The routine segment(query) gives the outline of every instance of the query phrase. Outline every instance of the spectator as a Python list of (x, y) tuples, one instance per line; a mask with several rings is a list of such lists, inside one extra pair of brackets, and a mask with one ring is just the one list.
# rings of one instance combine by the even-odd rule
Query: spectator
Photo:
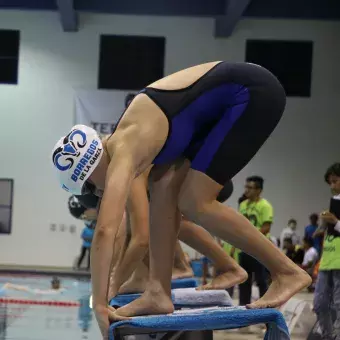
[[(273, 219), (273, 209), (271, 204), (265, 199), (261, 197), (261, 195), (263, 188), (263, 178), (258, 176), (253, 176), (246, 179), (245, 191), (245, 195), (247, 199), (241, 202), (239, 208), (239, 212), (243, 215), (262, 233), (267, 237), (270, 238), (270, 230)], [(248, 278), (247, 281), (239, 285), (239, 294), (240, 292), (239, 305), (246, 305), (251, 303), (251, 297), (253, 278), (253, 274), (254, 274), (256, 282), (259, 288), (260, 297), (262, 297), (266, 292), (268, 288), (268, 273), (265, 267), (254, 258), (243, 252), (239, 252), (239, 265), (246, 270), (248, 274)]]
[(82, 232), (81, 236), (83, 240), (83, 242), (80, 255), (77, 264), (77, 269), (80, 269), (82, 263), (85, 257), (86, 253), (88, 253), (87, 270), (91, 269), (90, 268), (90, 252), (92, 241), (94, 234), (94, 230), (96, 222), (94, 221), (86, 221), (85, 223), (85, 227)]
[(339, 204), (340, 196), (340, 163), (335, 163), (327, 169), (324, 178), (327, 184), (329, 185), (333, 195), (330, 206), (330, 211), (324, 211), (321, 215), (321, 228), (325, 230), (325, 236), (317, 281), (315, 289), (314, 300), (314, 307), (321, 330), (322, 335), (322, 339), (332, 339), (336, 340), (340, 339), (340, 220), (339, 222), (340, 214)]
[(305, 270), (312, 276), (315, 264), (316, 264), (319, 258), (319, 254), (317, 250), (313, 247), (314, 242), (313, 239), (305, 237), (303, 241), (304, 256), (302, 264), (302, 268)]
[(289, 238), (292, 239), (293, 245), (295, 245), (299, 244), (299, 237), (296, 232), (297, 226), (297, 221), (294, 219), (290, 219), (286, 228), (283, 229), (280, 236), (280, 242), (282, 250), (283, 248), (283, 244), (285, 239)]
[(295, 263), (299, 265), (302, 265), (304, 257), (304, 250), (298, 245), (294, 245), (292, 240), (291, 238), (287, 238), (283, 240), (283, 249), (287, 257), (288, 257)]
[(319, 255), (321, 255), (322, 237), (319, 236), (313, 237), (314, 234), (318, 228), (318, 215), (314, 213), (310, 215), (310, 223), (309, 225), (305, 227), (305, 233), (304, 237), (307, 238), (312, 239), (313, 241), (313, 247), (318, 251)]

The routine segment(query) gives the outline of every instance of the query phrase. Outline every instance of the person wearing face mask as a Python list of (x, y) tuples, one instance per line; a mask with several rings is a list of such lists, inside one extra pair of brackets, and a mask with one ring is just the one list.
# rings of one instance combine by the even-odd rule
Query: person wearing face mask
[(299, 244), (299, 236), (298, 236), (296, 231), (297, 227), (297, 221), (294, 219), (290, 219), (288, 222), (287, 227), (282, 230), (280, 237), (280, 241), (281, 249), (283, 249), (284, 241), (286, 239), (291, 239), (294, 246), (298, 244)]

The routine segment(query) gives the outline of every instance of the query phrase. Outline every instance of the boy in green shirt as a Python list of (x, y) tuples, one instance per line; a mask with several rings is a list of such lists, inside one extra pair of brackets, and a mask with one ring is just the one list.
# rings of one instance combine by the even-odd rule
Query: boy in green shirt
[[(258, 176), (253, 176), (248, 178), (247, 177), (245, 188), (245, 195), (247, 199), (241, 202), (239, 206), (239, 212), (243, 215), (262, 233), (270, 239), (270, 230), (273, 219), (273, 207), (267, 200), (261, 197), (261, 195), (263, 188), (263, 178)], [(239, 263), (242, 268), (245, 269), (248, 274), (248, 280), (239, 285), (239, 304), (243, 306), (251, 303), (251, 298), (253, 278), (254, 273), (256, 283), (259, 288), (260, 298), (265, 294), (268, 288), (268, 271), (261, 263), (251, 256), (243, 252), (239, 252)]]
[[(331, 211), (333, 212), (325, 211), (321, 213), (321, 217), (325, 231), (325, 235), (323, 249), (315, 291), (314, 300), (314, 307), (320, 326), (322, 333), (322, 339), (329, 340), (340, 340), (340, 229), (339, 212)], [(340, 200), (340, 163), (336, 163), (327, 169), (325, 176), (325, 180), (330, 187), (333, 195), (333, 202), (337, 203), (337, 200)]]

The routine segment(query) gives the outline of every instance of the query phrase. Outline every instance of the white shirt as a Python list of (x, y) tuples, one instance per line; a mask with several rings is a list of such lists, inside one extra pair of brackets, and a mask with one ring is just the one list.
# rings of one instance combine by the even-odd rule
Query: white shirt
[(303, 266), (307, 266), (308, 264), (312, 262), (312, 266), (313, 265), (317, 262), (319, 255), (317, 251), (314, 247), (312, 247), (306, 251), (304, 255), (303, 263), (302, 264)]
[(276, 237), (272, 236), (270, 236), (270, 240), (277, 248), (278, 246), (278, 241)]
[(297, 245), (299, 242), (299, 237), (296, 232), (296, 231), (290, 228), (291, 227), (287, 227), (283, 229), (280, 236), (280, 246), (282, 250), (283, 248), (284, 240), (288, 238), (291, 238), (293, 243), (293, 245)]

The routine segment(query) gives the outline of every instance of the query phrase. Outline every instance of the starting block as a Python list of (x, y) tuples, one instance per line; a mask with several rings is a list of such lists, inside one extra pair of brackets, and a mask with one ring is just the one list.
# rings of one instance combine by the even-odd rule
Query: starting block
[(212, 331), (240, 328), (258, 324), (267, 324), (267, 329), (264, 340), (290, 340), (289, 332), (282, 314), (277, 309), (268, 309), (250, 310), (243, 307), (213, 307), (209, 308), (203, 308), (183, 310), (178, 310), (171, 314), (134, 317), (129, 320), (121, 321), (111, 324), (109, 331), (109, 340), (129, 340), (136, 339), (176, 340), (213, 339)]
[[(267, 324), (267, 329), (264, 340), (290, 340), (288, 327), (282, 314), (276, 309), (249, 310), (244, 307), (232, 307), (232, 300), (227, 292), (223, 290), (203, 291), (198, 291), (194, 288), (172, 289), (172, 299), (176, 309), (174, 313), (165, 315), (144, 316), (131, 318), (131, 319), (114, 323), (110, 326), (109, 333), (110, 340), (213, 340), (213, 330), (223, 330), (240, 328), (258, 324)], [(120, 307), (138, 298), (140, 294), (118, 295), (110, 301), (110, 305), (116, 307)]]
[(171, 280), (171, 287), (172, 289), (185, 288), (189, 288), (198, 287), (199, 284), (197, 279), (193, 278), (185, 278), (181, 279)]

